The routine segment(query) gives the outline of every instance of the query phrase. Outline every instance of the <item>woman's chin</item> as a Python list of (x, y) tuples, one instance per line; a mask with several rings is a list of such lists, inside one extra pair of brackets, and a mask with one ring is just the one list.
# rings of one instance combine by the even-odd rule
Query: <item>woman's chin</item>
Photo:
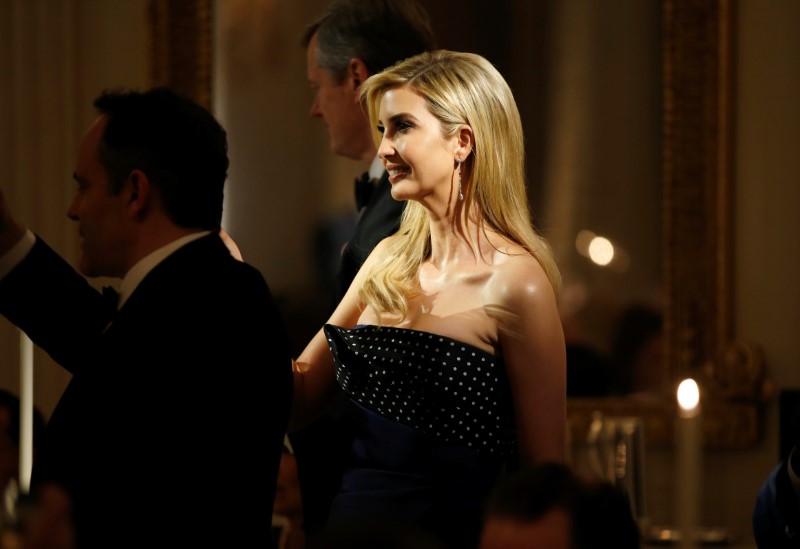
[(393, 199), (397, 201), (402, 201), (413, 200), (416, 196), (408, 191), (410, 190), (405, 187), (408, 187), (402, 183), (404, 182), (400, 182), (396, 184), (392, 184), (391, 189), (391, 194)]

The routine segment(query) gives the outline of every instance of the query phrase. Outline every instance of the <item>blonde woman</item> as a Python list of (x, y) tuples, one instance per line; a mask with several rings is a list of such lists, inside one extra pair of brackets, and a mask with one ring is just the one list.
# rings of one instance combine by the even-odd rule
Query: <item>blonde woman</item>
[(349, 394), (357, 427), (351, 468), (334, 503), (329, 523), (387, 520), (433, 534), (446, 546), (467, 547), (476, 545), (483, 502), (497, 478), (510, 463), (532, 464), (565, 459), (566, 364), (564, 338), (556, 304), (561, 279), (546, 242), (533, 229), (525, 188), (523, 135), (518, 110), (508, 85), (494, 67), (479, 55), (439, 50), (417, 55), (367, 79), (361, 92), (374, 128), (378, 153), (388, 171), (394, 200), (408, 201), (399, 231), (376, 246), (330, 319), (295, 362), (292, 428), (312, 420), (339, 389)]

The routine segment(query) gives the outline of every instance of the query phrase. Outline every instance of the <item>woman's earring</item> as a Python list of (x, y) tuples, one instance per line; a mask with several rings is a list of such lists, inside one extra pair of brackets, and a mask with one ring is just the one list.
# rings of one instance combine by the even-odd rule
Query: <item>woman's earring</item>
[(459, 200), (462, 201), (464, 199), (462, 191), (462, 175), (461, 170), (462, 164), (462, 160), (457, 158), (456, 161), (458, 166), (459, 186)]

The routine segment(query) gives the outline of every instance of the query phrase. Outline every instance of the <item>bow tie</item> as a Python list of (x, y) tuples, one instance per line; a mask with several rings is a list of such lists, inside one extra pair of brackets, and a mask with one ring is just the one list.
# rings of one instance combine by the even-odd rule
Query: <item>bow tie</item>
[(115, 314), (117, 311), (119, 300), (119, 294), (113, 287), (109, 286), (102, 287), (102, 297), (105, 305), (111, 314)]
[(369, 172), (364, 172), (360, 177), (355, 179), (355, 192), (356, 206), (358, 211), (364, 208), (369, 202), (374, 194), (375, 188), (374, 182), (370, 177)]

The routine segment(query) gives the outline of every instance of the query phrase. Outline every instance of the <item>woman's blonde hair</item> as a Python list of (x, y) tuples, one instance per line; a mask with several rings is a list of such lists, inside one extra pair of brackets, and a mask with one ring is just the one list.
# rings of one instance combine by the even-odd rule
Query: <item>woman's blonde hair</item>
[[(399, 87), (410, 89), (425, 100), (429, 110), (441, 123), (445, 137), (451, 137), (464, 123), (473, 130), (473, 152), (464, 161), (463, 206), (467, 212), (477, 211), (481, 217), (480, 223), (525, 248), (543, 267), (556, 293), (560, 290), (561, 278), (548, 244), (534, 229), (531, 219), (526, 189), (524, 157), (524, 139), (520, 117), (511, 91), (504, 79), (491, 63), (477, 54), (438, 50), (416, 55), (368, 78), (362, 86), (361, 96), (367, 106), (376, 141), (380, 143), (381, 135), (377, 129), (380, 103), (386, 92)], [(421, 204), (411, 201), (406, 205), (398, 232), (403, 237), (394, 240), (393, 247), (385, 259), (372, 267), (360, 292), (361, 299), (379, 313), (389, 313), (404, 318), (408, 309), (407, 299), (418, 292), (417, 274), (422, 263), (430, 254), (430, 225), (427, 211)]]

